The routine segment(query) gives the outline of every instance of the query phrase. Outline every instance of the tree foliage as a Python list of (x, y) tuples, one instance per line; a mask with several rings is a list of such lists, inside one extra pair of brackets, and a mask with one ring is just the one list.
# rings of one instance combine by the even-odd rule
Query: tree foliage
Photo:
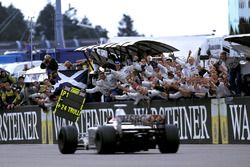
[(119, 36), (140, 36), (136, 30), (133, 30), (133, 22), (134, 22), (129, 15), (123, 14), (123, 18), (122, 19), (119, 23), (118, 32), (119, 30), (118, 35)]
[(54, 30), (55, 24), (54, 25), (55, 17), (55, 10), (53, 6), (49, 3), (48, 3), (40, 13), (37, 20), (36, 24), (35, 33), (36, 38), (44, 37), (45, 39), (50, 40), (54, 40), (55, 34)]
[[(25, 41), (29, 41), (30, 31), (30, 20), (25, 21), (23, 15), (19, 9), (17, 9), (12, 5), (6, 8), (2, 5), (0, 1), (0, 41), (14, 41), (18, 40)], [(74, 13), (70, 12), (72, 8), (67, 11), (63, 15), (64, 35), (65, 39), (71, 39), (76, 38), (80, 39), (108, 37), (107, 35), (108, 31), (99, 25), (93, 27), (91, 22), (85, 15), (80, 21), (75, 17), (76, 13), (76, 10), (74, 10)], [(34, 40), (54, 40), (55, 36), (55, 10), (54, 6), (49, 2), (40, 12), (38, 17), (36, 21), (32, 24), (34, 29), (33, 31), (35, 36)]]
[[(72, 7), (64, 13), (63, 16), (64, 35), (65, 39), (71, 39), (76, 38), (81, 39), (81, 38), (85, 39), (90, 38), (94, 38), (107, 37), (107, 35), (108, 31), (104, 29), (100, 26), (92, 27), (92, 24), (86, 16), (79, 22), (79, 20), (75, 17), (76, 13), (76, 10)], [(36, 34), (37, 37), (44, 35), (46, 39), (53, 40), (54, 38), (55, 26), (54, 21), (55, 23), (55, 11), (54, 7), (50, 4), (49, 4), (41, 11), (37, 21)]]
[(231, 35), (235, 35), (236, 34), (231, 24), (230, 27), (229, 34)]
[(243, 34), (250, 33), (250, 19), (248, 22), (248, 20), (244, 18), (240, 18), (239, 23), (239, 34)]
[(24, 19), (24, 17), (20, 10), (11, 5), (8, 7), (7, 8), (2, 6), (1, 1), (0, 4), (0, 41), (14, 41), (23, 39), (27, 38), (28, 34), (26, 34), (27, 30), (27, 25)]

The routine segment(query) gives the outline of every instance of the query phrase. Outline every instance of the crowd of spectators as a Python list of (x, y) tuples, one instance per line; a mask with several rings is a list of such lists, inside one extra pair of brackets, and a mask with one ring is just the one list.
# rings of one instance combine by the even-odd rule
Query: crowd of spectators
[[(24, 82), (25, 78), (24, 76), (20, 76), (17, 78), (13, 76), (6, 71), (2, 69), (0, 75), (0, 108), (10, 110), (22, 105), (30, 105), (34, 104), (38, 105), (45, 106), (49, 101), (50, 96), (52, 95), (51, 90), (53, 86), (52, 85), (49, 81), (49, 79), (45, 79), (42, 83), (37, 81), (30, 83), (26, 83)], [(27, 65), (24, 65), (24, 67), (23, 71), (27, 71), (28, 70)], [(47, 61), (47, 59), (43, 61)], [(42, 68), (42, 63), (41, 66)]]
[(213, 97), (218, 98), (232, 96), (242, 96), (241, 81), (236, 73), (240, 72), (240, 65), (237, 59), (230, 60), (225, 52), (221, 52), (219, 59), (217, 60), (211, 58), (206, 61), (206, 65), (202, 66), (200, 61), (192, 56), (192, 52), (190, 51), (185, 62), (175, 57), (164, 54), (152, 57), (148, 52), (143, 53), (142, 55), (134, 56), (131, 64), (124, 64), (124, 62), (119, 62), (119, 60), (115, 60), (109, 65), (105, 65), (105, 67), (100, 67), (98, 72), (100, 77), (92, 77), (92, 86), (86, 89), (87, 93), (91, 94), (99, 92), (104, 96), (103, 101), (108, 102), (118, 100), (134, 100), (134, 105), (138, 104), (141, 100), (145, 100), (149, 102), (153, 99), (165, 99), (196, 98), (200, 98)]
[[(25, 82), (25, 76), (20, 76), (17, 78), (13, 76), (8, 72), (3, 69), (0, 70), (0, 109), (5, 109), (10, 110), (15, 108), (19, 106), (30, 105), (38, 105), (46, 111), (50, 107), (56, 106), (55, 105), (59, 95), (54, 93), (54, 85), (57, 81), (58, 70), (80, 70), (88, 67), (86, 65), (86, 60), (80, 60), (76, 62), (72, 63), (69, 61), (65, 61), (65, 63), (59, 65), (55, 59), (49, 55), (44, 55), (44, 59), (40, 65), (41, 69), (46, 69), (47, 74), (48, 78), (45, 79), (41, 82), (37, 81), (31, 82)], [(23, 71), (29, 70), (25, 64)]]
[[(208, 59), (203, 67), (201, 62), (193, 57), (190, 51), (187, 57), (186, 61), (164, 54), (152, 57), (148, 51), (140, 55), (133, 57), (132, 63), (121, 62), (118, 60), (113, 60), (101, 67), (94, 68), (98, 70), (89, 72), (89, 77), (86, 90), (82, 90), (87, 93), (87, 102), (108, 102), (120, 100), (133, 100), (135, 105), (142, 100), (150, 101), (156, 99), (163, 99), (167, 100), (171, 99), (190, 98), (201, 98), (214, 97), (218, 98), (232, 96), (238, 96), (242, 94), (241, 85), (241, 81), (239, 75), (240, 67), (239, 62), (234, 61), (230, 63), (227, 62), (227, 56), (225, 52), (221, 52), (219, 60)], [(48, 78), (41, 82), (24, 83), (24, 75), (17, 78), (12, 77), (9, 73), (1, 69), (0, 78), (0, 108), (9, 110), (21, 105), (38, 105), (45, 109), (54, 106), (58, 98), (58, 94), (53, 94), (53, 85), (55, 84), (58, 70), (78, 70), (93, 67), (82, 60), (74, 63), (67, 61), (60, 67), (55, 59), (48, 55), (46, 55), (40, 67), (47, 70)]]

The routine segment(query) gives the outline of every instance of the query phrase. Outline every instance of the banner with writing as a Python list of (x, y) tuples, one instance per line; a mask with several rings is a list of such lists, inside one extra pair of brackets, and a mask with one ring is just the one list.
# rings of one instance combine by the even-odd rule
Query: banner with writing
[(27, 106), (18, 108), (15, 109), (10, 111), (4, 110), (6, 111), (0, 111), (0, 144), (13, 144), (18, 143), (22, 144), (41, 143), (41, 109), (37, 106)]
[(85, 93), (82, 93), (80, 89), (73, 87), (65, 87), (61, 92), (61, 93), (55, 108), (54, 111), (57, 116), (61, 117), (74, 122), (77, 121), (81, 114), (81, 112), (83, 108), (85, 100)]

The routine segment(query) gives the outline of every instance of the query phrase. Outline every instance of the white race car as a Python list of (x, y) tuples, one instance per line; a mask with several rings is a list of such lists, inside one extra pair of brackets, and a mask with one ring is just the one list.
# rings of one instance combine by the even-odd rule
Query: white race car
[[(141, 151), (146, 151), (149, 149), (153, 149), (157, 147), (161, 153), (176, 153), (178, 150), (180, 141), (178, 128), (174, 125), (165, 124), (165, 119), (160, 115), (120, 115), (115, 117), (108, 120), (106, 124), (102, 125), (103, 126), (92, 127), (88, 129), (88, 141), (85, 141), (85, 147), (87, 148), (95, 146), (98, 154), (111, 154), (117, 152), (122, 152), (129, 153)], [(75, 152), (80, 145), (78, 140), (79, 136), (77, 130), (75, 126), (66, 126), (61, 128), (58, 138), (58, 144), (60, 152), (64, 154), (71, 154)]]

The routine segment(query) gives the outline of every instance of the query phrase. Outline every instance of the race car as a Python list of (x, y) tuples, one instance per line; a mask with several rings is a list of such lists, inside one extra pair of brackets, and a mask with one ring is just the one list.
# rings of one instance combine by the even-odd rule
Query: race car
[[(95, 146), (98, 154), (112, 154), (118, 152), (131, 153), (141, 151), (146, 151), (149, 149), (155, 149), (157, 146), (161, 153), (176, 153), (178, 150), (180, 142), (178, 128), (174, 125), (170, 125), (165, 123), (164, 117), (160, 115), (119, 115), (109, 119), (105, 124), (96, 127), (92, 127), (88, 129), (88, 139), (85, 143), (85, 148), (87, 148)], [(79, 136), (77, 130), (75, 126), (66, 126), (61, 128), (58, 138), (58, 143), (59, 149), (62, 154), (71, 154), (75, 152), (79, 146)]]

